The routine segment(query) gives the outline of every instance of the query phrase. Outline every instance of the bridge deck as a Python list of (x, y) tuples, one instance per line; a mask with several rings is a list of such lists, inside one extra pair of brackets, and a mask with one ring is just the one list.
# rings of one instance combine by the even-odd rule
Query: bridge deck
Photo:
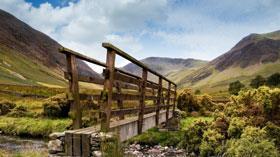
[[(66, 155), (71, 156), (90, 156), (91, 148), (91, 135), (100, 131), (100, 127), (101, 126), (97, 125), (95, 126), (81, 129), (66, 131), (65, 134), (65, 143)], [(110, 130), (113, 132), (118, 132), (120, 141), (124, 141), (138, 134), (138, 118), (136, 115), (135, 117), (131, 117), (131, 118), (113, 122), (110, 123)], [(144, 115), (143, 124), (142, 130), (143, 132), (151, 128), (156, 126), (156, 113), (154, 112), (155, 113), (151, 113)], [(161, 111), (160, 113), (159, 122), (162, 123), (166, 121), (166, 111)], [(170, 110), (169, 112), (170, 118), (174, 115), (173, 114)]]

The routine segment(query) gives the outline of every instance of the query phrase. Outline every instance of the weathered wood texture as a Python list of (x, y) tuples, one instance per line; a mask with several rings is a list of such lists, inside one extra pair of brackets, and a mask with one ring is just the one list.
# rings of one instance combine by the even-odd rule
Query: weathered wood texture
[[(120, 97), (117, 101), (118, 108), (121, 110), (123, 109), (123, 99), (121, 98)], [(117, 94), (121, 95), (122, 94), (121, 91), (121, 87), (119, 82), (117, 82), (117, 87), (116, 85), (117, 93)], [(120, 120), (124, 119), (124, 114), (122, 113), (119, 114), (119, 119), (122, 119)]]
[[(168, 89), (167, 98), (167, 105), (171, 104), (170, 103), (170, 98), (171, 92), (170, 94), (171, 88), (171, 84), (169, 81), (168, 85)], [(169, 117), (169, 106), (167, 106), (166, 109), (167, 110), (166, 114), (166, 118), (168, 121)]]
[(69, 92), (71, 96), (71, 101), (70, 99), (71, 106), (71, 110), (73, 113), (73, 128), (76, 129), (80, 128), (82, 124), (82, 113), (80, 105), (79, 93), (78, 76), (77, 65), (76, 58), (75, 56), (71, 54), (67, 54), (66, 56), (67, 62), (67, 68), (69, 75), (70, 73), (69, 86)]
[(109, 131), (110, 120), (111, 114), (111, 109), (113, 94), (113, 87), (114, 77), (115, 59), (115, 51), (111, 49), (107, 49), (107, 52), (106, 69), (109, 75), (105, 76), (104, 86), (102, 94), (102, 98), (100, 107), (101, 107), (100, 115), (101, 121), (101, 131), (105, 132)]
[[(176, 84), (171, 81), (147, 66), (113, 45), (108, 43), (103, 43), (102, 46), (107, 49), (107, 55), (106, 64), (95, 59), (86, 56), (66, 48), (61, 48), (59, 52), (66, 54), (67, 62), (67, 71), (64, 75), (65, 79), (69, 80), (69, 90), (68, 97), (71, 103), (71, 109), (74, 113), (73, 126), (76, 129), (81, 127), (82, 121), (81, 122), (82, 112), (79, 100), (89, 100), (98, 102), (100, 105), (100, 109), (101, 127), (102, 131), (108, 131), (109, 127), (110, 119), (112, 116), (116, 116), (120, 119), (124, 119), (126, 114), (134, 114), (138, 113), (138, 124), (139, 128), (138, 132), (141, 133), (143, 124), (142, 120), (145, 113), (156, 112), (156, 124), (159, 125), (159, 113), (161, 109), (169, 110), (171, 106), (175, 111), (176, 95)], [(100, 78), (88, 76), (79, 75), (77, 71), (77, 59), (79, 59), (105, 68), (103, 72), (104, 78)], [(142, 76), (138, 76), (115, 67), (115, 62), (116, 54), (128, 60), (143, 69)], [(79, 88), (78, 81), (103, 85), (103, 91), (99, 94), (83, 94), (79, 93)], [(158, 77), (159, 81), (156, 83), (147, 79), (148, 72)], [(135, 108), (124, 108), (125, 101), (135, 101)], [(113, 101), (116, 102), (118, 109), (111, 110)], [(153, 106), (145, 107), (147, 101), (152, 102)], [(168, 87), (163, 87), (163, 80), (167, 82)], [(166, 117), (169, 118), (168, 112), (166, 112)], [(125, 90), (131, 91), (129, 93)], [(116, 90), (113, 90), (114, 86)]]
[(138, 118), (138, 134), (141, 134), (142, 133), (143, 119), (144, 115), (145, 101), (145, 96), (146, 88), (148, 73), (146, 69), (143, 69), (142, 72), (142, 78), (140, 86), (140, 93), (139, 108), (140, 108)]
[(146, 69), (151, 73), (157, 76), (162, 78), (168, 82), (171, 82), (172, 84), (176, 84), (174, 83), (168, 79), (157, 72), (151, 69), (144, 64), (128, 54), (111, 44), (109, 43), (103, 43), (102, 46), (108, 49), (114, 49), (118, 55), (119, 55), (124, 58), (130, 61), (135, 64), (144, 69)]
[[(83, 157), (90, 156), (90, 135), (97, 130), (93, 129), (93, 127), (83, 129), (79, 129), (82, 125), (82, 108), (80, 104), (80, 100), (95, 101), (99, 103), (100, 109), (95, 111), (100, 113), (100, 117), (101, 123), (100, 130), (107, 133), (110, 129), (110, 121), (111, 117), (117, 117), (121, 120), (125, 119), (125, 115), (138, 114), (137, 127), (138, 134), (141, 134), (144, 129), (144, 117), (149, 113), (156, 112), (155, 124), (158, 125), (161, 120), (159, 118), (161, 110), (166, 109), (166, 115), (165, 119), (169, 120), (169, 110), (172, 106), (175, 112), (176, 94), (176, 84), (150, 68), (118, 48), (108, 43), (103, 43), (102, 46), (107, 49), (107, 53), (106, 64), (97, 60), (78, 53), (66, 48), (62, 48), (58, 50), (66, 55), (67, 65), (67, 72), (64, 73), (64, 78), (69, 81), (69, 92), (66, 94), (71, 104), (71, 110), (74, 114), (73, 119), (73, 128), (76, 130), (67, 131), (65, 138), (65, 151), (67, 156), (79, 156)], [(103, 67), (103, 78), (91, 76), (84, 76), (79, 74), (77, 70), (77, 59), (84, 61)], [(142, 76), (138, 76), (115, 67), (116, 54), (139, 66), (142, 70)], [(79, 93), (79, 81), (93, 84), (104, 85), (101, 94), (91, 94)], [(159, 79), (157, 83), (148, 80), (148, 72), (158, 77)], [(133, 108), (124, 108), (124, 104), (128, 101), (136, 102)], [(112, 105), (115, 100), (117, 109), (112, 109)], [(163, 80), (168, 83), (168, 87), (163, 87)], [(145, 103), (149, 102), (149, 106)], [(173, 86), (174, 90), (170, 87)]]
[(175, 90), (174, 94), (173, 105), (173, 115), (175, 111), (176, 102), (177, 98), (176, 100), (177, 96), (177, 90), (176, 92), (177, 88), (177, 85), (175, 85), (175, 89), (173, 90)]
[(156, 125), (160, 124), (159, 123), (159, 119), (160, 105), (162, 101), (162, 79), (160, 76), (159, 81), (158, 85), (159, 83), (159, 85), (157, 97), (157, 103), (156, 106), (157, 104), (156, 111)]

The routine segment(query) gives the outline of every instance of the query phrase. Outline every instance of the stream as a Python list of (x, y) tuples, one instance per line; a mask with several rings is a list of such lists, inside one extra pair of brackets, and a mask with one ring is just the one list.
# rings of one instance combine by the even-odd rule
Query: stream
[(46, 151), (47, 149), (47, 142), (41, 139), (36, 139), (24, 138), (14, 137), (10, 136), (0, 135), (0, 150), (3, 150), (7, 152), (11, 152), (16, 153), (14, 152), (31, 151), (29, 150), (36, 151)]

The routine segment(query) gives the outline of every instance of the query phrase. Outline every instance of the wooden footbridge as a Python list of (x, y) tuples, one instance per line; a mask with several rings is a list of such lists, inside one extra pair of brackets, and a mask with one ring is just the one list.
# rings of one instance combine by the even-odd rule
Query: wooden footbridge
[[(172, 117), (175, 109), (176, 95), (176, 84), (165, 77), (123, 51), (109, 43), (103, 43), (102, 46), (107, 49), (107, 53), (106, 64), (97, 60), (65, 48), (60, 49), (59, 51), (66, 55), (67, 65), (67, 72), (65, 72), (65, 78), (69, 80), (69, 89), (68, 98), (71, 104), (71, 110), (73, 115), (73, 129), (75, 130), (66, 131), (65, 138), (65, 151), (67, 156), (90, 156), (90, 141), (89, 139), (92, 133), (100, 130), (102, 132), (117, 131), (119, 134), (121, 142), (141, 133), (166, 121)], [(100, 127), (91, 127), (81, 129), (82, 123), (82, 107), (79, 102), (83, 100), (97, 100), (100, 106)], [(99, 78), (91, 76), (83, 76), (78, 73), (77, 64), (77, 59), (103, 67), (103, 78)], [(138, 76), (115, 67), (115, 61), (117, 56), (119, 56), (142, 68), (142, 76)], [(101, 85), (103, 86), (103, 91), (99, 94), (81, 94), (79, 91), (79, 81)], [(125, 101), (130, 101), (135, 103), (134, 107), (125, 108)], [(158, 77), (158, 81), (149, 80), (150, 74), (154, 78)], [(119, 119), (116, 121), (111, 121), (114, 117)], [(131, 116), (133, 114), (136, 116)]]

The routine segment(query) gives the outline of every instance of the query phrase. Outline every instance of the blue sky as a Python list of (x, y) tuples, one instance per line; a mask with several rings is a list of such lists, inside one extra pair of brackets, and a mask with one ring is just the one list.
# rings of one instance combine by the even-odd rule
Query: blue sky
[(33, 3), (31, 4), (35, 7), (38, 7), (42, 4), (46, 3), (50, 3), (53, 7), (64, 7), (68, 5), (70, 1), (71, 2), (75, 2), (74, 3), (78, 2), (78, 0), (26, 0), (26, 2)]
[[(176, 0), (0, 0), (0, 8), (9, 12), (33, 27), (45, 33), (53, 38), (63, 45), (74, 50), (78, 51), (90, 56), (104, 61), (105, 57), (105, 49), (100, 46), (103, 41), (111, 42), (139, 59), (151, 56), (156, 56), (178, 58), (194, 58), (206, 60), (211, 60), (229, 50), (241, 39), (251, 33), (263, 33), (280, 30), (280, 0)], [(127, 63), (123, 60), (117, 60), (119, 67)]]

